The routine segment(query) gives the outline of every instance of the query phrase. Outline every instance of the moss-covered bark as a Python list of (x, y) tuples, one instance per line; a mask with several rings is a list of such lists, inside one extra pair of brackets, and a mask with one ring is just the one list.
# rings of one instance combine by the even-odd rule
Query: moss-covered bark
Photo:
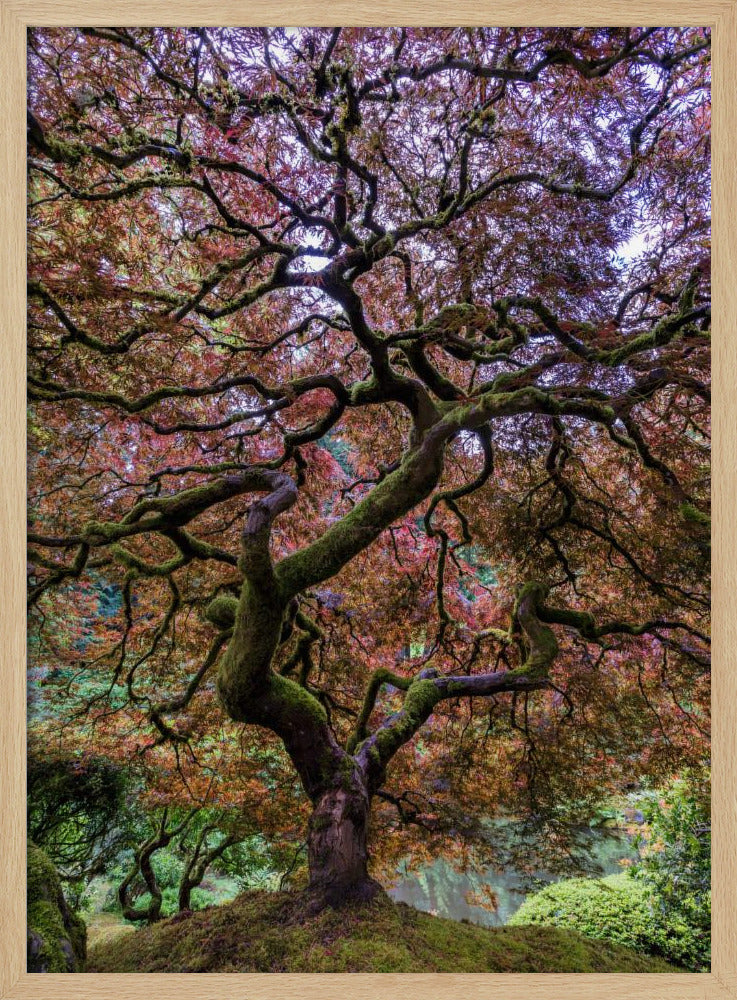
[(382, 891), (381, 886), (369, 877), (367, 840), (370, 812), (370, 796), (363, 770), (353, 758), (346, 758), (343, 763), (341, 785), (330, 789), (320, 796), (310, 819), (308, 837), (308, 858), (310, 874), (309, 891), (317, 909), (326, 904), (335, 907), (352, 903), (369, 901)]
[(276, 568), (276, 574), (283, 591), (292, 596), (333, 576), (353, 558), (370, 544), (389, 526), (407, 513), (429, 495), (439, 480), (442, 469), (443, 446), (452, 432), (451, 428), (438, 423), (428, 432), (419, 446), (410, 450), (398, 468), (385, 477), (353, 510), (334, 525), (312, 544), (282, 560)]
[(522, 586), (519, 590), (515, 603), (513, 614), (513, 628), (517, 625), (523, 634), (527, 652), (524, 662), (510, 673), (516, 676), (525, 676), (534, 679), (546, 676), (548, 671), (558, 652), (558, 643), (552, 630), (539, 621), (538, 610), (550, 590), (545, 584), (534, 581)]
[(84, 971), (86, 956), (86, 928), (82, 919), (72, 912), (65, 900), (57, 872), (45, 852), (32, 843), (28, 843), (27, 859), (27, 972), (71, 973)]
[[(356, 508), (312, 545), (274, 566), (268, 547), (272, 518), (295, 502), (296, 492), (284, 479), (274, 480), (274, 491), (250, 508), (244, 529), (239, 565), (245, 577), (238, 602), (221, 595), (208, 606), (207, 617), (221, 629), (232, 627), (234, 632), (220, 664), (217, 685), (220, 699), (232, 720), (266, 727), (280, 737), (315, 808), (308, 839), (311, 890), (316, 899), (332, 903), (344, 898), (370, 899), (379, 888), (368, 878), (366, 842), (371, 793), (365, 763), (338, 746), (323, 706), (304, 686), (272, 670), (273, 658), (284, 633), (285, 619), (295, 596), (307, 586), (332, 576), (397, 518), (407, 512), (431, 492), (440, 475), (446, 432), (432, 434), (430, 429), (418, 446), (411, 449), (398, 469), (386, 477)], [(414, 732), (428, 714), (415, 718), (415, 705), (422, 691), (414, 684), (407, 694)], [(412, 734), (408, 730), (385, 739), (397, 747)]]

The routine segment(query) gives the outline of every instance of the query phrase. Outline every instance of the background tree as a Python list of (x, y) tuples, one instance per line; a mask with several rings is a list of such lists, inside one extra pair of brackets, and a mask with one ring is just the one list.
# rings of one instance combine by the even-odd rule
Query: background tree
[[(157, 922), (162, 916), (163, 894), (152, 863), (153, 856), (162, 849), (168, 847), (172, 840), (183, 835), (196, 814), (196, 810), (189, 810), (179, 822), (170, 818), (168, 809), (164, 808), (160, 815), (152, 818), (148, 837), (136, 848), (133, 863), (117, 889), (118, 900), (124, 917), (131, 921), (145, 921), (148, 925)], [(134, 893), (141, 895), (141, 889), (135, 885), (138, 879), (144, 884), (147, 897), (145, 904), (134, 904)], [(187, 883), (187, 876), (185, 873), (181, 883), (183, 890)]]
[(72, 756), (56, 756), (45, 746), (45, 756), (41, 757), (31, 742), (27, 765), (28, 803), (27, 823), (29, 839), (44, 849), (64, 881), (84, 882), (101, 873), (115, 858), (125, 843), (126, 831), (120, 821), (125, 805), (127, 782), (124, 770), (104, 757), (94, 757), (81, 760)]
[[(462, 848), (483, 815), (510, 808), (553, 823), (621, 781), (666, 773), (704, 755), (707, 671), (709, 204), (708, 32), (703, 29), (87, 29), (33, 29), (29, 42), (29, 379), (32, 463), (30, 584), (36, 661), (42, 671), (68, 660), (67, 690), (96, 687), (85, 700), (86, 738), (167, 759), (229, 768), (229, 741), (266, 739), (291, 761), (312, 808), (308, 837), (310, 885), (317, 904), (372, 896), (367, 840), (373, 801), (375, 870), (393, 857), (378, 835), (397, 822)], [(103, 584), (119, 594), (119, 607), (102, 613), (97, 592)]]

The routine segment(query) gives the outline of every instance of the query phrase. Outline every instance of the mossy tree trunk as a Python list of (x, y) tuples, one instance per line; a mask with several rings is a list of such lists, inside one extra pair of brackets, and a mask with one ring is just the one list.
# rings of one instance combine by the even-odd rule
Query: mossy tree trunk
[(308, 834), (310, 892), (318, 905), (373, 898), (381, 888), (368, 876), (368, 829), (371, 797), (376, 788), (378, 754), (374, 753), (374, 767), (338, 744), (322, 703), (305, 686), (273, 670), (273, 659), (290, 626), (288, 618), (299, 593), (330, 577), (376, 538), (382, 530), (428, 495), (438, 480), (442, 466), (442, 448), (447, 435), (439, 435), (409, 453), (401, 467), (384, 481), (348, 516), (309, 547), (274, 566), (269, 549), (271, 525), (275, 516), (295, 504), (298, 488), (285, 474), (268, 474), (262, 488), (271, 492), (251, 506), (245, 523), (239, 566), (245, 578), (239, 600), (218, 597), (208, 609), (208, 618), (219, 627), (233, 632), (219, 667), (218, 690), (222, 704), (233, 720), (265, 727), (280, 736), (314, 808)]
[[(270, 493), (250, 507), (244, 528), (239, 566), (245, 578), (239, 599), (220, 596), (209, 605), (208, 618), (229, 634), (228, 648), (220, 663), (217, 686), (221, 701), (232, 720), (262, 726), (279, 736), (296, 769), (314, 809), (308, 831), (309, 889), (316, 906), (368, 900), (382, 890), (369, 876), (368, 836), (371, 799), (382, 785), (389, 762), (429, 718), (439, 700), (542, 688), (548, 684), (547, 669), (558, 649), (550, 629), (541, 625), (537, 613), (548, 590), (532, 583), (519, 594), (508, 639), (526, 650), (526, 659), (518, 669), (474, 676), (448, 677), (425, 670), (415, 678), (398, 677), (382, 669), (371, 679), (357, 725), (345, 748), (338, 743), (323, 705), (308, 689), (305, 677), (300, 683), (272, 669), (276, 652), (301, 616), (295, 609), (299, 593), (331, 577), (396, 519), (404, 515), (431, 493), (441, 474), (443, 447), (453, 430), (438, 424), (430, 427), (400, 465), (345, 517), (313, 544), (274, 565), (268, 548), (273, 518), (296, 503), (297, 487), (286, 474), (265, 473), (262, 488)], [(368, 722), (380, 689), (385, 682), (405, 691), (404, 707), (369, 735)]]
[[(173, 827), (168, 827), (169, 811), (165, 808), (153, 834), (136, 850), (133, 865), (119, 886), (117, 893), (123, 916), (130, 921), (145, 921), (149, 926), (162, 918), (162, 911), (163, 894), (152, 865), (153, 855), (159, 850), (168, 846), (173, 839), (182, 834), (199, 809), (192, 809), (179, 824)], [(134, 906), (132, 900), (132, 886), (138, 878), (143, 881), (150, 896), (146, 906)]]
[(308, 836), (309, 892), (318, 905), (338, 906), (346, 903), (368, 901), (382, 891), (381, 886), (369, 876), (367, 839), (370, 813), (370, 797), (362, 771), (348, 759), (349, 766), (344, 769), (342, 779), (336, 787), (330, 787), (318, 797), (310, 820)]

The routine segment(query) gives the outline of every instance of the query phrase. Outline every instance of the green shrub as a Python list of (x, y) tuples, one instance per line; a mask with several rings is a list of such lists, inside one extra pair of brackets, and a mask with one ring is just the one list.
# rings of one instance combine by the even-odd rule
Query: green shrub
[(156, 851), (151, 858), (151, 865), (155, 875), (157, 883), (162, 890), (171, 889), (177, 890), (184, 870), (184, 861), (177, 854), (175, 849), (171, 847), (164, 847)]
[(647, 886), (624, 873), (601, 879), (588, 879), (578, 878), (557, 882), (528, 898), (507, 924), (517, 926), (533, 924), (573, 929), (589, 937), (608, 940), (638, 950), (661, 954), (662, 934), (655, 912), (653, 894)]
[(638, 830), (634, 840), (642, 855), (631, 871), (635, 879), (654, 894), (656, 917), (665, 929), (664, 955), (694, 971), (708, 971), (710, 967), (711, 894), (710, 887), (711, 827), (708, 775), (689, 774), (675, 781), (663, 793), (650, 793), (638, 803), (643, 813), (645, 822)]

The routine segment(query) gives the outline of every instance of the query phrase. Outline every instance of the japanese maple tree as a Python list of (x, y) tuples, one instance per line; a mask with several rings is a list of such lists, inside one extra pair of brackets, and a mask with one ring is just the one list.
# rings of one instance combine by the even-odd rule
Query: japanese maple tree
[[(708, 698), (709, 33), (701, 28), (517, 29), (103, 28), (32, 29), (29, 36), (29, 370), (31, 474), (29, 575), (34, 666), (57, 677), (56, 721), (110, 755), (143, 754), (162, 768), (160, 800), (180, 758), (190, 779), (210, 782), (222, 767), (215, 804), (227, 800), (230, 778), (260, 743), (295, 770), (312, 810), (307, 837), (311, 892), (317, 904), (372, 897), (379, 887), (368, 869), (370, 841), (376, 873), (399, 853), (381, 835), (408, 825), (422, 837), (464, 840), (482, 815), (506, 810), (549, 814), (647, 774), (662, 775), (705, 754)], [(270, 793), (255, 769), (252, 804)]]

